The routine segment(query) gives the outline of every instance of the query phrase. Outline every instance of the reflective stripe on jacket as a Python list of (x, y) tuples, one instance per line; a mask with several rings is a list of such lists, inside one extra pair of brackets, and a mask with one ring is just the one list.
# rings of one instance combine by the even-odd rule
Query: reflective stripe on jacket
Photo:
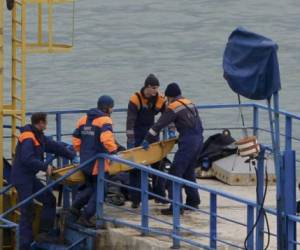
[(20, 129), (21, 133), (18, 139), (16, 150), (15, 158), (12, 165), (11, 179), (13, 184), (22, 184), (30, 182), (34, 179), (37, 172), (40, 171), (46, 171), (47, 167), (44, 163), (44, 153), (52, 153), (56, 155), (64, 157), (71, 160), (75, 157), (75, 153), (67, 149), (63, 143), (57, 142), (46, 136), (41, 132), (37, 130), (34, 126), (28, 124)]
[(143, 93), (143, 89), (139, 92), (138, 92), (131, 96), (128, 106), (126, 126), (126, 133), (129, 144), (130, 143), (142, 140), (145, 136), (150, 127), (154, 124), (155, 117), (159, 112), (163, 112), (165, 109), (165, 99), (162, 95), (158, 94), (158, 95), (148, 99), (144, 97)]
[[(118, 147), (114, 137), (112, 125), (112, 119), (108, 115), (97, 109), (90, 109), (86, 115), (79, 119), (77, 126), (73, 134), (73, 140), (72, 138), (73, 145), (76, 151), (80, 152), (80, 159), (81, 163), (85, 162), (94, 156), (99, 153), (115, 153)], [(84, 170), (87, 174), (96, 175), (98, 174), (98, 161), (96, 160), (89, 164)], [(108, 171), (109, 165), (109, 161), (105, 159), (105, 171)]]
[(159, 119), (152, 127), (149, 131), (146, 137), (147, 140), (152, 141), (152, 138), (158, 135), (159, 131), (173, 122), (178, 132), (180, 137), (187, 135), (198, 135), (202, 138), (203, 130), (202, 123), (197, 110), (196, 106), (189, 100), (180, 96), (176, 100), (169, 104), (166, 110)]

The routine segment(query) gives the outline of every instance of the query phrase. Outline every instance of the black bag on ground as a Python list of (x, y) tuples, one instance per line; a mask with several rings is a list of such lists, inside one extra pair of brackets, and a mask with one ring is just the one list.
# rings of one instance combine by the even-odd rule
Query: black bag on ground
[(204, 142), (203, 148), (198, 158), (198, 163), (202, 168), (202, 169), (206, 171), (210, 169), (212, 162), (225, 157), (236, 153), (238, 148), (234, 145), (235, 139), (231, 137), (231, 135), (230, 131), (226, 129), (222, 133), (218, 133), (211, 136)]

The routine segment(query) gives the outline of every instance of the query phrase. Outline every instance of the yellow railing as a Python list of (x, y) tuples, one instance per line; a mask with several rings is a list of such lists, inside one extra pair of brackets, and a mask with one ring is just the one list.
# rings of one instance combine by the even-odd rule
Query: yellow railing
[[(10, 117), (11, 121), (11, 133), (10, 151), (13, 159), (18, 135), (17, 127), (25, 124), (26, 120), (26, 69), (27, 55), (30, 53), (59, 53), (71, 51), (74, 42), (72, 37), (72, 44), (68, 44), (58, 43), (54, 41), (54, 29), (53, 4), (66, 4), (73, 3), (73, 32), (74, 30), (74, 4), (73, 0), (15, 0), (11, 15), (12, 19), (11, 46), (11, 71), (10, 102), (4, 104), (3, 68), (4, 62), (3, 35), (4, 21), (4, 9), (5, 1), (0, 0), (0, 189), (3, 189), (3, 172), (4, 142), (4, 132), (3, 130), (4, 116)], [(37, 6), (37, 13), (29, 15), (37, 17), (37, 27), (36, 41), (27, 41), (27, 16), (29, 9), (27, 9), (27, 4), (33, 4)], [(47, 21), (47, 29), (46, 31), (47, 35), (43, 38), (43, 21)], [(43, 19), (43, 6), (47, 6), (47, 20)], [(0, 196), (0, 213), (3, 213), (3, 196)], [(0, 233), (0, 250), (3, 246), (2, 231)], [(7, 150), (9, 145), (5, 145)]]

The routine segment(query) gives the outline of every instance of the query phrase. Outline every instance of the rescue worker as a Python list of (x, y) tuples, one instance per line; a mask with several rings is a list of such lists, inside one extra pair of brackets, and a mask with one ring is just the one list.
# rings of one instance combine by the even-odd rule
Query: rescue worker
[[(175, 154), (173, 162), (171, 166), (170, 173), (178, 177), (194, 182), (196, 182), (195, 175), (195, 168), (197, 157), (201, 150), (203, 145), (203, 130), (201, 121), (196, 106), (189, 100), (181, 96), (181, 90), (177, 83), (170, 83), (165, 90), (165, 95), (168, 100), (168, 105), (166, 110), (159, 119), (148, 132), (144, 141), (143, 142), (143, 148), (145, 149), (149, 148), (149, 144), (156, 140), (156, 137), (162, 129), (173, 121), (179, 134), (178, 145), (178, 149)], [(200, 198), (197, 190), (196, 189), (185, 186), (186, 198), (186, 205), (197, 208), (200, 203)], [(172, 205), (169, 208), (160, 210), (162, 214), (167, 215), (172, 214)], [(169, 198), (172, 199), (172, 185), (169, 185)]]
[[(97, 108), (93, 108), (88, 111), (86, 115), (79, 119), (77, 126), (73, 134), (73, 146), (80, 156), (80, 163), (83, 163), (99, 153), (108, 153), (113, 154), (117, 153), (118, 146), (115, 140), (113, 132), (111, 114), (113, 109), (114, 103), (113, 99), (110, 96), (104, 95), (98, 99)], [(95, 215), (96, 209), (97, 177), (98, 171), (98, 159), (89, 164), (83, 170), (86, 180), (85, 188), (77, 194), (70, 210), (70, 212), (79, 217), (77, 223), (87, 227), (93, 227), (96, 225), (90, 221), (91, 217)], [(109, 161), (105, 159), (105, 171), (108, 172)], [(81, 215), (80, 214), (80, 209), (87, 205)]]
[[(135, 147), (140, 146), (144, 139), (147, 132), (151, 127), (154, 123), (155, 117), (159, 112), (163, 112), (165, 108), (165, 100), (163, 96), (158, 93), (160, 84), (158, 78), (153, 74), (149, 74), (145, 80), (143, 88), (138, 92), (134, 93), (131, 97), (129, 101), (127, 115), (126, 129), (127, 141), (127, 149)], [(152, 181), (153, 185), (153, 192), (160, 196), (165, 197), (165, 182), (163, 179), (153, 176)], [(140, 177), (140, 170), (135, 169), (130, 172), (130, 186), (137, 188), (139, 188), (141, 180)], [(132, 203), (132, 208), (138, 208), (141, 200), (140, 192), (130, 190), (130, 195)], [(158, 169), (160, 164), (158, 163), (151, 166)], [(154, 141), (158, 141), (159, 137), (157, 134)], [(163, 202), (163, 200), (156, 199), (156, 202)]]
[[(55, 154), (72, 160), (75, 156), (75, 153), (66, 148), (62, 143), (56, 142), (45, 136), (43, 132), (47, 126), (47, 113), (38, 112), (31, 115), (31, 124), (28, 124), (20, 129), (21, 134), (18, 138), (18, 142), (16, 148), (16, 152), (12, 167), (11, 178), (12, 183), (16, 188), (20, 202), (35, 193), (44, 187), (44, 184), (35, 176), (39, 171), (43, 171), (50, 175), (52, 171), (52, 167), (44, 164), (44, 153), (46, 152)], [(51, 235), (51, 229), (53, 229), (56, 212), (56, 200), (50, 189), (35, 198), (44, 205), (43, 206), (40, 220), (41, 222), (40, 227), (41, 233), (38, 237), (37, 241), (44, 242), (55, 242), (56, 238)], [(33, 221), (33, 202), (31, 201), (24, 205), (20, 209), (21, 213), (20, 222), (20, 249), (25, 250), (29, 249), (33, 239), (32, 225)]]

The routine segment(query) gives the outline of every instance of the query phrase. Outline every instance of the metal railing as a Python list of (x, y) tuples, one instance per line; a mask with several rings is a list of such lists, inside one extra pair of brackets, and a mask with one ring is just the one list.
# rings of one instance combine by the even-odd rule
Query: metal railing
[[(218, 243), (240, 249), (244, 249), (244, 247), (233, 242), (218, 237), (218, 233), (217, 220), (223, 220), (246, 227), (248, 234), (254, 225), (254, 213), (256, 209), (257, 213), (261, 207), (258, 203), (224, 192), (217, 190), (173, 176), (163, 172), (113, 156), (106, 154), (99, 154), (94, 157), (43, 188), (36, 193), (6, 211), (0, 216), (0, 220), (9, 223), (18, 229), (17, 225), (5, 220), (5, 217), (14, 211), (35, 198), (42, 193), (56, 185), (83, 168), (89, 163), (97, 159), (99, 160), (99, 171), (97, 183), (97, 195), (96, 212), (97, 228), (102, 227), (104, 222), (107, 221), (137, 229), (142, 232), (143, 236), (151, 233), (168, 236), (173, 240), (173, 248), (179, 248), (181, 241), (204, 249), (216, 249)], [(104, 212), (105, 199), (104, 186), (108, 182), (118, 185), (105, 177), (104, 166), (104, 159), (107, 159), (128, 165), (133, 168), (141, 170), (141, 202), (142, 206), (140, 214), (141, 220), (141, 224), (130, 223), (121, 219), (111, 217)], [(172, 205), (173, 211), (172, 224), (165, 220), (156, 218), (150, 215), (149, 210), (149, 195), (154, 195), (148, 189), (148, 179), (149, 175), (154, 175), (165, 179), (169, 181), (173, 187), (173, 200), (169, 200)], [(184, 206), (192, 209), (197, 212), (209, 215), (210, 219), (208, 233), (200, 233), (194, 230), (186, 228), (181, 226), (180, 221), (181, 215), (180, 211)], [(205, 192), (209, 192), (210, 196), (210, 201), (209, 212), (199, 209), (195, 209), (185, 205), (180, 202), (181, 187), (184, 185)], [(244, 205), (247, 210), (247, 224), (222, 216), (218, 215), (217, 210), (217, 206), (218, 196)], [(252, 234), (247, 240), (247, 249), (262, 249), (261, 245), (263, 241), (259, 240), (264, 235), (263, 223), (256, 231), (256, 242)], [(155, 220), (163, 224), (167, 224), (172, 226), (172, 230), (169, 234), (163, 231), (149, 226), (149, 219)], [(192, 235), (205, 237), (209, 239), (208, 246), (202, 243), (188, 238), (181, 235), (182, 231), (187, 231)], [(300, 220), (296, 216), (288, 215), (287, 218), (292, 227), (294, 227), (293, 223)], [(272, 209), (268, 208), (264, 210), (271, 214), (276, 215), (276, 211)], [(291, 244), (299, 244), (293, 237), (289, 240)], [(121, 211), (127, 209), (120, 207)]]
[[(0, 226), (15, 227), (18, 232), (18, 225), (9, 223), (4, 217), (16, 209), (33, 199), (37, 196), (73, 174), (81, 169), (87, 164), (95, 159), (99, 159), (99, 171), (97, 183), (97, 226), (101, 227), (106, 220), (112, 222), (122, 225), (131, 227), (141, 231), (143, 235), (147, 235), (151, 233), (168, 236), (172, 239), (174, 248), (180, 247), (180, 243), (183, 242), (205, 249), (216, 249), (218, 244), (222, 244), (244, 250), (244, 246), (218, 237), (218, 220), (224, 220), (245, 227), (247, 234), (250, 232), (254, 224), (255, 212), (257, 217), (261, 208), (261, 203), (238, 197), (234, 195), (209, 188), (199, 184), (190, 182), (151, 168), (116, 157), (105, 154), (99, 154), (70, 172), (64, 176), (53, 182), (16, 206), (6, 211), (0, 216), (0, 220), (5, 223)], [(114, 161), (126, 164), (141, 171), (141, 189), (133, 189), (141, 192), (142, 202), (141, 213), (139, 213), (141, 220), (141, 224), (129, 223), (119, 218), (111, 217), (104, 213), (104, 203), (105, 199), (104, 186), (108, 183), (127, 188), (132, 189), (131, 187), (113, 182), (105, 177), (104, 172), (104, 159), (108, 159)], [(149, 175), (154, 175), (168, 180), (173, 186), (173, 200), (167, 200), (172, 203), (173, 213), (172, 222), (154, 217), (149, 214), (149, 195), (159, 197), (148, 190), (148, 179)], [(189, 207), (180, 203), (180, 190), (183, 185), (209, 193), (210, 198), (209, 211)], [(209, 232), (205, 233), (200, 232), (181, 226), (180, 221), (181, 216), (180, 211), (182, 207), (187, 207), (199, 213), (205, 214), (209, 216)], [(290, 197), (292, 192), (291, 202), (287, 206), (287, 212), (282, 216), (286, 219), (287, 227), (292, 233), (288, 235), (288, 239), (289, 249), (293, 249), (294, 245), (300, 245), (294, 236), (296, 232), (295, 224), (300, 222), (299, 217), (295, 216), (295, 205), (291, 204), (295, 201), (295, 181), (290, 181), (285, 188), (285, 195)], [(237, 202), (245, 206), (247, 217), (246, 223), (229, 218), (218, 214), (217, 207), (218, 198), (225, 198), (233, 202)], [(293, 136), (292, 129), (293, 120), (300, 121), (300, 116), (295, 115), (281, 110), (279, 114), (285, 116), (285, 131), (282, 135), (285, 141), (285, 150), (288, 152), (283, 159), (289, 167), (293, 165), (293, 156), (291, 153), (292, 145), (300, 139)], [(242, 104), (242, 107), (253, 109), (253, 115), (252, 126), (253, 134), (258, 135), (259, 131), (271, 133), (270, 131), (260, 128), (260, 113), (269, 109), (261, 104)], [(252, 233), (247, 240), (247, 249), (262, 249), (263, 235), (267, 233), (264, 229), (263, 219), (259, 218), (258, 227), (255, 232), (256, 238)], [(65, 134), (62, 133), (62, 115), (87, 112), (84, 110), (70, 110), (68, 111), (52, 111), (47, 113), (51, 115), (55, 115), (56, 121), (56, 138), (59, 142)], [(160, 223), (171, 226), (173, 230), (169, 233), (149, 226), (149, 219), (155, 220)], [(200, 109), (217, 109), (238, 108), (240, 105), (230, 104), (228, 105), (201, 105), (197, 107)], [(200, 236), (208, 239), (209, 244), (205, 244), (182, 236), (183, 230), (195, 236)], [(264, 208), (264, 212), (270, 215), (278, 216), (276, 209)], [(287, 178), (295, 178), (295, 174), (293, 177), (293, 168), (287, 174)], [(126, 109), (118, 109), (113, 112), (124, 112)], [(270, 237), (277, 237), (277, 234), (271, 232)], [(127, 207), (118, 207), (124, 211), (128, 211)], [(220, 128), (211, 128), (212, 129), (222, 129)]]

